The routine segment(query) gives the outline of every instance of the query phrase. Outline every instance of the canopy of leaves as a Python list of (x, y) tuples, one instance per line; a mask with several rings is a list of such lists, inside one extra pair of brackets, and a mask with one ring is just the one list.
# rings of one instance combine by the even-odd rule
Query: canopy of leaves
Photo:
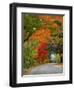
[[(38, 44), (40, 44), (36, 41), (40, 41), (41, 43), (46, 41), (46, 43), (49, 42), (48, 46), (47, 44), (48, 48), (48, 50), (49, 51), (45, 52), (45, 50), (43, 50), (43, 47), (40, 48), (39, 53), (41, 53), (42, 56), (41, 58), (44, 59), (42, 58), (45, 54), (46, 53), (46, 55), (53, 50), (53, 51), (57, 49), (57, 52), (59, 52), (59, 54), (64, 50), (62, 50), (63, 42), (63, 21), (62, 23), (63, 19), (62, 17), (62, 20), (56, 19), (57, 16), (52, 16), (52, 18), (50, 14), (48, 17), (44, 15), (40, 16), (42, 15), (28, 14), (24, 14), (23, 17), (23, 26), (24, 32), (23, 30), (24, 34), (24, 43), (25, 45), (23, 51), (24, 49), (24, 55), (23, 53), (24, 57), (24, 66), (25, 68), (29, 68), (35, 64), (36, 63), (37, 63), (36, 57), (35, 59), (34, 57), (38, 52), (34, 49), (37, 48), (38, 48)], [(58, 59), (57, 59), (58, 61), (56, 62), (60, 62), (59, 57), (59, 55), (56, 56)], [(47, 31), (50, 33), (45, 33)], [(46, 37), (50, 37), (51, 38), (46, 38)], [(47, 57), (43, 58), (46, 59), (46, 58)], [(54, 48), (53, 46), (54, 43)], [(59, 17), (61, 17), (60, 15)], [(41, 49), (41, 52), (40, 51)], [(40, 57), (40, 54), (39, 55)]]
[[(37, 19), (37, 15), (31, 15), (33, 14), (29, 15), (31, 14), (28, 14), (24, 15), (24, 27), (25, 33), (27, 33), (28, 33), (25, 39), (27, 39), (30, 35), (31, 37), (32, 33), (36, 31), (36, 29), (41, 28), (39, 27), (43, 26), (43, 22), (38, 18)], [(25, 35), (26, 35), (26, 34), (25, 34)]]

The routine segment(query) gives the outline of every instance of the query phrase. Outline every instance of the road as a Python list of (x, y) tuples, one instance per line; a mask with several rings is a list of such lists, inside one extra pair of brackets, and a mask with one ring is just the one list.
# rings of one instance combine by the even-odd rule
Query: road
[(63, 67), (57, 64), (42, 64), (44, 65), (36, 66), (34, 69), (33, 67), (29, 73), (30, 74), (53, 74), (62, 73), (63, 71)]

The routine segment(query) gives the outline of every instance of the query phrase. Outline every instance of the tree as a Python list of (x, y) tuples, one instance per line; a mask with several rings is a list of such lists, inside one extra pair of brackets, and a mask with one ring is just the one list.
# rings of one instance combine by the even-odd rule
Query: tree
[(29, 68), (34, 65), (35, 62), (36, 64), (36, 61), (34, 57), (35, 54), (36, 56), (37, 52), (33, 49), (37, 47), (38, 43), (37, 41), (32, 41), (30, 42), (25, 42), (24, 49), (24, 68), (27, 68), (25, 69)]

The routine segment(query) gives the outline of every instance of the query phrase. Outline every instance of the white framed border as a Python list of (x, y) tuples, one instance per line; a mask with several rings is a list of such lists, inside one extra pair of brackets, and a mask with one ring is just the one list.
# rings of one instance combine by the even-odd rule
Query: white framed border
[[(69, 16), (69, 10), (65, 10), (57, 9), (56, 10), (52, 9), (44, 9), (36, 8), (32, 8), (24, 7), (26, 8), (21, 7), (17, 7), (17, 60), (16, 65), (17, 63), (16, 67), (17, 65), (17, 71), (16, 69), (17, 73), (16, 71), (17, 75), (17, 83), (24, 83), (39, 82), (44, 82), (49, 81), (47, 82), (58, 81), (62, 81), (69, 80), (69, 21), (70, 23), (69, 19), (70, 21)], [(22, 34), (21, 30), (22, 26), (21, 25), (22, 21), (21, 23), (22, 19), (21, 21), (22, 18), (21, 17), (22, 14), (20, 13), (37, 13), (44, 14), (42, 13), (47, 14), (64, 14), (64, 18), (63, 29), (63, 61), (64, 59), (63, 66), (64, 64), (63, 71), (64, 69), (63, 74), (58, 74), (54, 75), (50, 74), (52, 75), (47, 74), (43, 75), (26, 75), (28, 76), (24, 75), (22, 78), (21, 73), (21, 69), (22, 71), (21, 67), (22, 68), (21, 64), (22, 66), (21, 59), (22, 56), (21, 51), (21, 46), (22, 48), (21, 44), (22, 46), (21, 42), (22, 38), (21, 40), (22, 37), (21, 34), (22, 36), (21, 32)]]

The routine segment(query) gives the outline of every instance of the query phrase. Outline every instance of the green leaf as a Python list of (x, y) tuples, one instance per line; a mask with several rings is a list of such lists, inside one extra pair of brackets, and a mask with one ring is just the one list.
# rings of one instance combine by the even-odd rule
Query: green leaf
[(34, 55), (37, 53), (35, 50), (32, 50), (31, 54)]
[(53, 22), (60, 26), (63, 24), (59, 21), (57, 20), (56, 20)]
[(27, 41), (26, 41), (24, 49), (24, 58), (25, 62), (24, 65), (25, 63), (25, 68), (28, 68), (34, 65), (34, 63), (36, 63), (34, 58), (32, 57), (38, 53), (34, 50), (34, 46), (35, 48), (36, 46), (38, 43), (38, 42), (34, 40), (34, 41), (29, 42)]
[[(24, 23), (23, 26), (26, 33), (29, 32), (29, 34), (27, 38), (25, 38), (25, 40), (29, 38), (32, 34), (32, 33), (36, 31), (38, 27), (39, 28), (42, 27), (44, 25), (43, 21), (40, 20), (37, 16), (37, 15), (28, 14), (24, 14), (23, 19), (24, 19)], [(34, 30), (34, 28), (35, 28), (35, 29)]]

